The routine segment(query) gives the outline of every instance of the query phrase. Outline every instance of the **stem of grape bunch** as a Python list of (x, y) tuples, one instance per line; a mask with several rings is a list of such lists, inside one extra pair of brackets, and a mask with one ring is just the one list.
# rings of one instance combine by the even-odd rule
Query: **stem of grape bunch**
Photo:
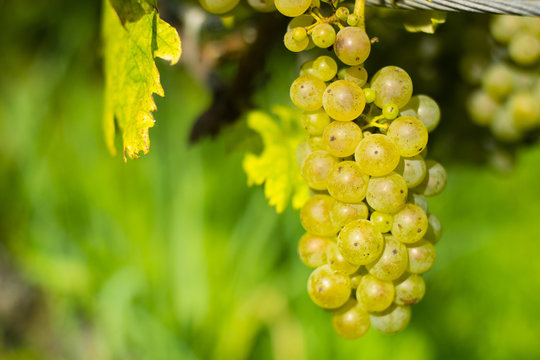
[(365, 30), (365, 0), (355, 0), (355, 3), (353, 13), (357, 15), (359, 19), (359, 22), (357, 26), (362, 29)]

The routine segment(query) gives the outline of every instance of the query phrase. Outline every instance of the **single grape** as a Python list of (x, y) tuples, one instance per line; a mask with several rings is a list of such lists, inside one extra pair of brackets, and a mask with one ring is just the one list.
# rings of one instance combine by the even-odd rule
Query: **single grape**
[(417, 187), (424, 179), (427, 173), (427, 167), (424, 159), (421, 155), (417, 155), (412, 157), (401, 158), (399, 163), (395, 170), (395, 172), (402, 176), (406, 183), (409, 188)]
[(383, 311), (389, 307), (392, 303), (394, 298), (395, 292), (393, 282), (380, 280), (369, 274), (363, 276), (356, 292), (356, 300), (363, 305), (365, 309), (371, 312), (378, 312)]
[(319, 109), (322, 105), (322, 101), (323, 93), (325, 93), (326, 85), (322, 80), (312, 75), (306, 74), (298, 77), (291, 86), (290, 91), (290, 96), (294, 104), (299, 108), (306, 111), (314, 111)]
[(381, 255), (376, 260), (371, 263), (366, 265), (366, 268), (370, 274), (381, 280), (390, 281), (397, 279), (405, 272), (408, 262), (408, 258), (407, 249), (404, 244), (398, 241), (392, 236), (388, 235), (384, 237), (384, 249)]
[(522, 24), (521, 17), (517, 16), (500, 15), (492, 17), (489, 28), (492, 36), (499, 42), (504, 43), (508, 43), (513, 36), (521, 29)]
[(259, 12), (272, 12), (272, 11), (276, 10), (275, 3), (274, 5), (274, 0), (248, 0), (248, 4), (255, 10)]
[(302, 176), (310, 187), (316, 190), (327, 190), (327, 182), (328, 176), (335, 164), (338, 164), (338, 160), (330, 154), (324, 151), (314, 151), (307, 156), (303, 163), (301, 170)]
[(532, 92), (522, 91), (512, 95), (508, 101), (508, 111), (514, 122), (514, 123), (519, 130), (529, 130), (536, 127), (540, 124), (540, 102), (539, 97), (536, 97)]
[(441, 193), (444, 189), (446, 185), (447, 180), (447, 176), (446, 171), (443, 166), (439, 163), (433, 160), (426, 160), (427, 173), (421, 184), (413, 190), (420, 193), (427, 197), (435, 196)]
[[(426, 197), (420, 194), (412, 192), (409, 192), (407, 202), (418, 206), (425, 212), (427, 213), (429, 208), (428, 203)], [(428, 233), (429, 231), (429, 226), (428, 228)], [(429, 222), (429, 218), (428, 216), (428, 220)], [(427, 232), (426, 235), (424, 236), (427, 236)]]
[(302, 262), (308, 267), (315, 268), (326, 264), (327, 260), (326, 252), (328, 243), (333, 241), (331, 238), (318, 236), (306, 233), (301, 238), (298, 244), (298, 254)]
[(394, 215), (394, 221), (392, 229), (392, 235), (401, 242), (409, 244), (414, 243), (422, 239), (427, 230), (428, 222), (426, 213), (418, 206), (411, 204), (407, 204), (403, 209)]
[(513, 118), (509, 111), (509, 108), (505, 106), (506, 107), (500, 107), (495, 114), (490, 125), (490, 129), (495, 138), (501, 141), (506, 142), (514, 142), (518, 140), (522, 137), (522, 132), (518, 128), (515, 123)]
[(302, 225), (306, 231), (312, 234), (322, 236), (332, 236), (338, 234), (339, 228), (332, 223), (330, 216), (330, 212), (335, 200), (329, 196), (325, 195), (314, 195), (305, 203), (301, 210), (300, 216)]
[(339, 72), (338, 77), (343, 80), (351, 81), (360, 87), (364, 86), (366, 84), (368, 76), (366, 69), (360, 65), (358, 66), (353, 66), (344, 68)]
[(321, 150), (326, 151), (322, 137), (323, 136), (316, 136), (310, 135), (307, 141), (310, 148), (313, 151)]
[(400, 108), (404, 107), (408, 103), (411, 98), (413, 90), (413, 86), (412, 81), (407, 72), (400, 68), (395, 66), (386, 66), (379, 70), (372, 78), (370, 88), (376, 92), (375, 104), (382, 109), (387, 103), (393, 103)]
[(424, 296), (426, 288), (425, 283), (422, 277), (415, 274), (411, 274), (399, 280), (395, 285), (395, 303), (399, 305), (412, 305), (417, 303), (422, 300)]
[(490, 124), (493, 118), (499, 107), (499, 104), (490, 96), (487, 93), (480, 89), (475, 91), (471, 94), (469, 96), (466, 103), (466, 107), (469, 114), (474, 123), (481, 126), (486, 126)]
[(426, 147), (428, 140), (428, 131), (424, 124), (419, 120), (410, 116), (401, 116), (392, 122), (388, 128), (387, 135), (397, 146), (401, 156), (406, 157), (411, 157), (417, 155)]
[(360, 20), (359, 16), (356, 14), (349, 14), (347, 18), (347, 24), (350, 26), (355, 26), (359, 24)]
[(325, 81), (329, 81), (335, 77), (337, 73), (337, 64), (335, 60), (328, 56), (320, 56), (314, 60), (313, 64), (313, 68), (316, 76), (318, 76), (321, 80)]
[(396, 118), (400, 113), (399, 109), (396, 105), (392, 103), (388, 103), (383, 106), (382, 113), (386, 120), (392, 120)]
[(376, 329), (381, 332), (387, 334), (391, 334), (396, 333), (404, 329), (408, 324), (410, 320), (411, 316), (411, 311), (409, 306), (392, 305), (392, 306), (383, 312), (379, 313), (374, 313), (370, 314), (371, 325)]
[(337, 244), (341, 253), (346, 260), (354, 264), (361, 265), (367, 264), (378, 258), (382, 251), (384, 246), (383, 236), (371, 222), (367, 220), (356, 220), (345, 225), (339, 234)]
[(354, 265), (349, 262), (343, 257), (336, 244), (332, 242), (327, 245), (326, 249), (326, 253), (327, 261), (331, 268), (336, 271), (348, 275), (355, 273), (359, 269), (359, 265)]
[(483, 90), (489, 94), (493, 98), (497, 100), (504, 100), (514, 89), (513, 76), (511, 71), (506, 65), (502, 64), (494, 64), (489, 67), (486, 71), (483, 78), (482, 85)]
[(355, 152), (355, 159), (363, 172), (372, 176), (383, 176), (388, 174), (395, 169), (399, 162), (400, 157), (398, 148), (394, 142), (386, 136), (381, 134), (373, 134), (362, 139), (359, 144)]
[(305, 40), (307, 37), (307, 32), (305, 28), (303, 27), (297, 27), (292, 29), (292, 35), (293, 39), (299, 42)]
[(540, 57), (540, 40), (538, 37), (528, 33), (524, 31), (522, 31), (511, 38), (508, 48), (510, 57), (514, 62), (522, 66), (529, 66), (533, 65), (539, 61)]
[(303, 14), (306, 10), (310, 7), (312, 0), (275, 0), (275, 5), (278, 11), (282, 14), (289, 17), (296, 17)]
[(350, 26), (342, 29), (338, 32), (334, 45), (334, 50), (337, 57), (344, 63), (348, 65), (360, 65), (368, 58), (371, 48), (371, 42), (365, 31), (357, 27)]
[(377, 228), (383, 234), (388, 232), (391, 230), (393, 222), (393, 216), (390, 214), (385, 213), (377, 211), (373, 211), (370, 217), (370, 220)]
[(405, 206), (408, 190), (405, 180), (398, 174), (392, 171), (390, 174), (380, 177), (373, 177), (369, 180), (366, 195), (366, 202), (375, 210), (385, 213), (392, 214), (398, 211)]
[(365, 97), (361, 88), (351, 81), (341, 80), (337, 80), (330, 84), (325, 91), (322, 99), (323, 107), (330, 117), (339, 121), (351, 121), (358, 117), (364, 109), (365, 105)]
[(442, 234), (442, 226), (440, 221), (436, 215), (434, 214), (429, 214), (428, 217), (428, 229), (425, 235), (424, 234), (424, 238), (434, 244), (438, 243)]
[(368, 208), (366, 204), (362, 202), (357, 204), (344, 203), (336, 200), (330, 214), (331, 215), (331, 219), (336, 226), (342, 227), (346, 225), (350, 222), (354, 220), (363, 219), (367, 219), (369, 212)]
[(369, 330), (370, 324), (370, 317), (367, 311), (357, 304), (356, 300), (350, 299), (347, 303), (333, 313), (332, 320), (332, 324), (334, 329), (338, 335), (346, 339), (357, 339), (361, 337)]
[(423, 239), (423, 240), (407, 246), (409, 261), (407, 271), (414, 274), (422, 274), (426, 272), (431, 269), (435, 262), (436, 256), (436, 250), (432, 243)]
[(299, 72), (300, 76), (303, 75), (312, 75), (318, 78), (320, 78), (319, 75), (313, 67), (314, 61), (315, 60), (309, 60), (302, 64), (302, 65)]
[(430, 97), (426, 95), (414, 95), (411, 99), (401, 110), (401, 116), (411, 116), (416, 118), (420, 120), (426, 127), (429, 132), (433, 131), (438, 125), (440, 121), (440, 109), (436, 101)]
[(341, 21), (346, 21), (349, 14), (349, 9), (346, 7), (342, 6), (338, 8), (337, 8), (335, 12), (336, 17)]
[(355, 122), (346, 122), (334, 121), (325, 128), (322, 136), (326, 150), (331, 154), (338, 157), (345, 157), (353, 155), (358, 144), (363, 137), (361, 128)]
[(328, 191), (334, 199), (344, 202), (351, 203), (359, 203), (365, 198), (369, 177), (361, 171), (358, 165), (353, 161), (344, 161), (335, 165), (329, 174), (327, 181)]
[(324, 129), (330, 124), (330, 119), (324, 110), (321, 109), (313, 112), (304, 112), (301, 118), (301, 123), (305, 130), (311, 135), (319, 136), (323, 134)]
[(366, 103), (371, 103), (375, 101), (376, 95), (375, 91), (370, 88), (365, 88), (363, 89), (366, 99)]
[(316, 25), (311, 34), (312, 40), (315, 45), (320, 48), (327, 48), (333, 45), (336, 39), (336, 34), (333, 26), (327, 23), (321, 23)]
[(330, 267), (330, 265), (323, 265), (312, 272), (308, 280), (308, 293), (313, 302), (320, 307), (328, 309), (334, 309), (340, 307), (349, 299), (351, 290), (349, 277), (347, 275), (337, 272)]
[(306, 37), (300, 40), (295, 39), (294, 33), (295, 34), (294, 30), (299, 29), (304, 29), (302, 28), (295, 28), (295, 29), (287, 31), (284, 36), (284, 40), (283, 41), (285, 46), (289, 51), (294, 52), (300, 52), (304, 50), (308, 47), (309, 43), (309, 39)]
[(202, 7), (207, 11), (214, 14), (223, 14), (228, 12), (237, 6), (240, 0), (199, 0)]

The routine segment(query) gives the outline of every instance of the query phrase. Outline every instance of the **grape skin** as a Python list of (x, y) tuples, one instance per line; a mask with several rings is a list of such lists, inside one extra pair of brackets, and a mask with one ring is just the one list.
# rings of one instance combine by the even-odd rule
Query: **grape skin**
[(330, 214), (332, 222), (338, 227), (342, 227), (354, 220), (361, 219), (367, 219), (369, 214), (368, 208), (366, 204), (362, 202), (357, 204), (344, 203), (336, 200)]
[(383, 234), (388, 232), (391, 230), (393, 222), (393, 216), (390, 214), (385, 213), (377, 211), (375, 211), (370, 215), (370, 220), (377, 228)]
[(298, 244), (298, 254), (301, 260), (305, 265), (309, 267), (314, 268), (324, 265), (327, 261), (326, 250), (328, 242), (332, 242), (331, 238), (323, 237), (310, 234), (306, 232), (301, 238)]
[(443, 166), (439, 163), (433, 160), (426, 160), (427, 174), (422, 182), (419, 186), (415, 188), (415, 191), (420, 193), (427, 197), (435, 196), (441, 193), (444, 189), (446, 185), (447, 181), (447, 176), (446, 171)]
[(365, 97), (362, 89), (353, 82), (345, 80), (337, 80), (330, 84), (326, 89), (322, 97), (322, 103), (325, 110), (331, 118), (340, 121), (350, 121), (356, 119), (361, 114), (365, 107)]
[(278, 11), (282, 14), (289, 17), (296, 17), (303, 14), (311, 5), (311, 0), (275, 0), (275, 5)]
[(333, 26), (327, 23), (321, 23), (314, 27), (312, 34), (312, 40), (315, 45), (320, 48), (327, 48), (333, 45), (336, 39), (336, 34)]
[(414, 274), (422, 274), (426, 272), (432, 268), (435, 262), (436, 256), (436, 250), (432, 243), (426, 240), (422, 240), (418, 242), (407, 246), (409, 261), (407, 271)]
[(493, 118), (499, 107), (499, 104), (490, 96), (482, 90), (477, 90), (471, 94), (470, 94), (466, 104), (467, 110), (470, 116), (474, 123), (481, 126), (486, 126), (490, 124)]
[(375, 104), (382, 109), (387, 103), (395, 103), (400, 109), (408, 103), (411, 98), (413, 90), (412, 80), (406, 71), (396, 66), (386, 66), (376, 72), (372, 79), (370, 88), (376, 92)]
[(337, 159), (328, 153), (327, 152), (318, 150), (309, 154), (304, 161), (301, 169), (302, 175), (305, 180), (312, 189), (319, 190), (327, 190), (327, 179), (334, 166), (338, 163)]
[[(409, 192), (407, 202), (418, 206), (425, 212), (427, 213), (429, 208), (427, 199), (424, 195), (412, 192)], [(424, 236), (427, 236), (427, 232), (426, 235)], [(428, 230), (429, 232), (429, 227)]]
[(391, 334), (396, 333), (404, 329), (408, 324), (410, 320), (411, 316), (411, 310), (409, 306), (392, 305), (392, 306), (383, 312), (379, 313), (371, 313), (370, 316), (371, 324), (374, 328), (383, 333), (387, 334)]
[(392, 122), (388, 128), (387, 135), (397, 146), (402, 157), (411, 157), (419, 154), (426, 147), (428, 140), (428, 131), (424, 124), (419, 120), (410, 116), (401, 116)]
[(314, 60), (312, 66), (314, 73), (314, 75), (318, 76), (321, 80), (325, 81), (329, 81), (335, 77), (337, 73), (338, 68), (337, 64), (335, 60), (328, 56), (320, 56)]
[(344, 122), (334, 121), (327, 126), (324, 130), (323, 135), (322, 135), (326, 150), (331, 154), (337, 157), (345, 157), (353, 155), (359, 142), (363, 137), (361, 128), (355, 122)]
[(366, 201), (375, 210), (385, 213), (392, 214), (398, 211), (405, 206), (408, 193), (407, 185), (404, 179), (398, 174), (392, 171), (390, 174), (380, 177), (372, 177), (369, 181), (366, 194)]
[(357, 27), (348, 26), (342, 29), (338, 33), (334, 45), (334, 50), (337, 57), (345, 64), (353, 66), (362, 64), (369, 56), (371, 48), (371, 43), (369, 38), (365, 31)]
[(411, 204), (407, 204), (402, 210), (394, 215), (394, 221), (392, 229), (392, 235), (398, 240), (404, 243), (409, 244), (414, 243), (422, 239), (427, 230), (428, 224), (427, 214), (418, 206)]
[(320, 307), (328, 309), (334, 309), (340, 307), (349, 299), (351, 290), (349, 277), (347, 275), (337, 272), (330, 267), (330, 265), (323, 265), (312, 272), (308, 280), (308, 293), (313, 302)]
[(370, 324), (370, 317), (367, 311), (353, 299), (351, 299), (344, 305), (333, 313), (332, 322), (333, 327), (337, 334), (346, 339), (357, 339), (361, 337), (369, 330)]
[(314, 111), (320, 109), (322, 105), (322, 100), (323, 94), (326, 88), (326, 84), (321, 80), (313, 75), (306, 74), (298, 77), (291, 86), (290, 91), (290, 97), (294, 104), (299, 108), (306, 111)]
[(302, 225), (306, 231), (312, 234), (322, 236), (333, 236), (337, 234), (340, 229), (332, 223), (330, 216), (330, 212), (335, 200), (327, 195), (314, 195), (305, 203), (301, 210), (300, 216)]
[(419, 119), (427, 128), (428, 132), (432, 132), (438, 125), (440, 121), (440, 115), (441, 117), (440, 109), (436, 101), (430, 97), (426, 95), (414, 95), (411, 99), (403, 109), (401, 109), (401, 116), (411, 116)]
[(411, 274), (405, 278), (395, 284), (395, 303), (399, 305), (412, 305), (417, 303), (421, 301), (425, 294), (426, 289), (424, 279), (420, 276), (415, 274)]
[(248, 4), (255, 10), (259, 12), (271, 12), (275, 10), (276, 10), (274, 0), (248, 0)]
[(384, 246), (384, 240), (382, 235), (370, 221), (361, 219), (359, 220), (355, 220), (344, 226), (338, 236), (338, 247), (344, 258), (351, 263), (358, 265), (368, 264), (378, 258), (382, 251)]
[(394, 298), (395, 292), (393, 282), (380, 280), (369, 274), (362, 277), (361, 281), (357, 289), (356, 296), (357, 300), (365, 307), (365, 309), (371, 312), (378, 312), (383, 311), (391, 305)]
[(322, 135), (325, 129), (330, 123), (330, 118), (323, 109), (312, 112), (306, 112), (302, 115), (301, 119), (301, 123), (304, 128), (308, 134), (318, 136)]
[(379, 134), (373, 134), (361, 140), (355, 152), (355, 159), (362, 171), (371, 176), (383, 176), (388, 174), (396, 168), (400, 159), (399, 151), (395, 143), (385, 135)]
[(440, 221), (436, 215), (434, 214), (429, 214), (428, 217), (428, 229), (425, 235), (424, 234), (424, 239), (425, 239), (429, 241), (433, 244), (437, 244), (440, 239), (442, 234), (442, 226)]
[(360, 87), (364, 86), (367, 82), (368, 77), (368, 73), (364, 67), (360, 65), (361, 66), (353, 66), (343, 69), (340, 73), (340, 79), (354, 82), (354, 83)]
[(406, 246), (398, 241), (392, 236), (385, 236), (384, 239), (385, 242), (383, 251), (380, 257), (373, 262), (366, 265), (366, 268), (370, 274), (381, 280), (390, 281), (397, 279), (405, 272), (408, 262), (408, 256)]
[(309, 43), (309, 39), (310, 38), (306, 37), (300, 40), (295, 39), (294, 36), (294, 29), (290, 30), (285, 33), (283, 41), (285, 46), (289, 51), (294, 52), (300, 52), (304, 50), (308, 47)]
[(350, 263), (343, 257), (336, 244), (332, 242), (327, 245), (326, 250), (326, 255), (327, 261), (331, 268), (336, 271), (347, 275), (351, 275), (357, 271), (360, 265), (355, 265)]
[(427, 167), (424, 159), (421, 155), (417, 155), (412, 157), (406, 158), (401, 158), (395, 172), (402, 176), (405, 181), (407, 186), (411, 188), (418, 186), (422, 182), (426, 175), (427, 171)]
[(354, 161), (344, 161), (335, 165), (329, 174), (327, 181), (328, 191), (334, 199), (349, 203), (360, 203), (365, 197), (369, 180), (369, 176), (363, 173)]
[(202, 7), (207, 11), (214, 14), (222, 14), (226, 13), (235, 8), (239, 1), (240, 0), (199, 0)]

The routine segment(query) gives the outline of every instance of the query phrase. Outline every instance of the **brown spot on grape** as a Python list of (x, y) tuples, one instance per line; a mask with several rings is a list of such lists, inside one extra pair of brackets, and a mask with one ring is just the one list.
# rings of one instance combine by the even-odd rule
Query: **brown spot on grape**
[(339, 168), (338, 166), (338, 173), (342, 173), (341, 172), (343, 168), (341, 165)]
[(422, 231), (419, 227), (417, 231), (419, 233)]
[(331, 136), (330, 139), (330, 141), (335, 141), (335, 136)]
[(332, 92), (330, 88), (329, 90), (328, 88), (327, 93), (331, 93)]
[(398, 226), (401, 230), (402, 226), (401, 223), (400, 225), (399, 223)]
[(356, 248), (358, 246), (358, 242), (354, 242), (353, 244)]
[(404, 192), (401, 188), (400, 193), (402, 193), (403, 195)]
[(404, 301), (402, 300), (405, 305), (411, 305), (416, 304), (419, 300), (418, 298), (414, 298), (414, 299)]
[(304, 87), (304, 85), (302, 85), (299, 87), (303, 89)]
[(319, 286), (318, 289), (317, 287), (318, 292), (323, 292), (323, 288)]
[(376, 150), (375, 149), (374, 154), (378, 154), (378, 150)]

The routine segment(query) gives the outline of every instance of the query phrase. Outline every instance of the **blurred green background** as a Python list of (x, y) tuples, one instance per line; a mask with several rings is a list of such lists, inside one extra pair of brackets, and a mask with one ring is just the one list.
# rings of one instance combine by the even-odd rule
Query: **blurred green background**
[[(371, 331), (358, 341), (341, 340), (331, 329), (330, 316), (311, 303), (304, 287), (310, 271), (297, 259), (296, 246), (302, 231), (296, 211), (289, 209), (280, 215), (267, 205), (261, 188), (248, 188), (241, 164), (243, 153), (229, 150), (226, 134), (188, 146), (186, 139), (195, 118), (207, 107), (211, 99), (205, 84), (198, 83), (182, 65), (171, 68), (159, 62), (166, 99), (157, 98), (156, 126), (150, 130), (152, 145), (149, 155), (126, 164), (108, 154), (102, 141), (101, 114), (103, 88), (99, 32), (100, 2), (86, 1), (12, 2), (0, 1), (0, 296), (0, 359), (495, 359), (540, 359), (540, 185), (540, 145), (520, 149), (513, 172), (502, 174), (477, 161), (474, 147), (460, 139), (470, 138), (471, 125), (465, 125), (448, 96), (463, 100), (464, 94), (447, 89), (459, 89), (459, 77), (449, 69), (439, 77), (452, 78), (455, 84), (442, 83), (442, 89), (443, 125), (434, 134), (432, 156), (447, 165), (449, 182), (444, 193), (430, 201), (430, 210), (439, 216), (445, 228), (436, 265), (426, 276), (428, 290), (423, 301), (414, 307), (411, 325), (400, 334), (390, 336)], [(271, 77), (256, 96), (259, 106), (267, 110), (274, 102), (288, 104), (288, 87), (296, 72), (295, 59), (277, 43), (268, 66)], [(479, 17), (453, 16), (442, 35)], [(398, 57), (387, 57), (387, 64), (403, 61)], [(419, 35), (404, 35), (409, 42)], [(369, 65), (379, 67), (386, 64), (373, 62)]]

